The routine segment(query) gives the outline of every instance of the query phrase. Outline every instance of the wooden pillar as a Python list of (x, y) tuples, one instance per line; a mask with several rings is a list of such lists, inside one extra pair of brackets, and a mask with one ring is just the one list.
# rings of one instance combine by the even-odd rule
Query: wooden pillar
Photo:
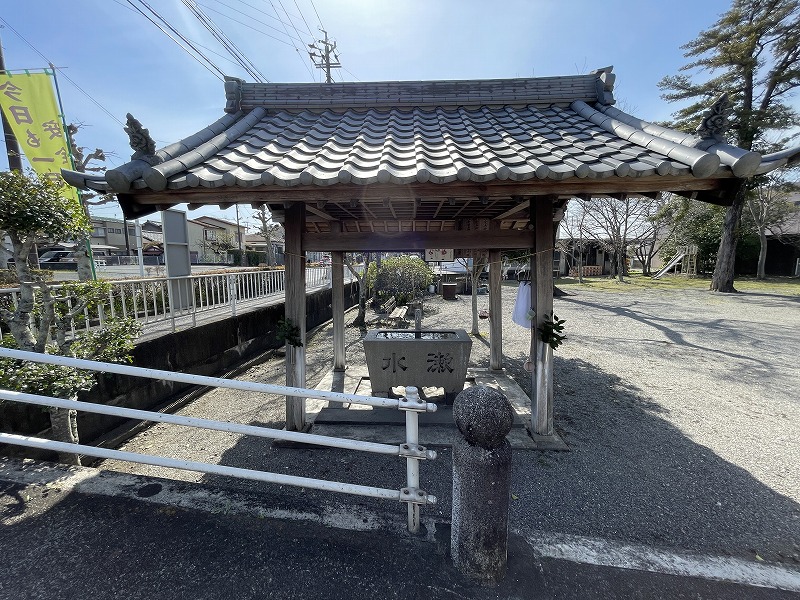
[[(284, 226), (285, 230), (285, 318), (299, 328), (302, 346), (286, 345), (286, 385), (297, 387), (305, 387), (306, 366), (305, 362), (306, 326), (306, 264), (303, 240), (305, 230), (306, 212), (305, 204), (301, 202), (294, 202), (286, 209)], [(306, 427), (305, 398), (286, 396), (286, 429), (292, 431), (301, 431)]]
[(500, 250), (489, 250), (489, 282), (490, 348), (490, 370), (499, 370), (503, 369), (502, 354), (502, 336), (503, 332), (502, 323), (503, 314), (502, 307), (501, 254)]
[[(332, 304), (333, 326), (334, 360), (334, 371), (342, 371), (346, 370), (345, 344), (344, 301), (344, 251), (332, 251), (331, 256), (332, 282)], [(331, 232), (341, 233), (341, 222), (330, 222)]]
[(532, 375), (532, 433), (539, 435), (553, 435), (553, 355), (550, 346), (540, 341), (537, 328), (544, 322), (545, 315), (552, 316), (553, 306), (553, 226), (552, 197), (546, 196), (533, 200), (532, 211), (534, 215), (534, 250), (531, 265), (532, 282), (531, 286), (532, 306), (536, 314), (535, 321), (531, 329), (531, 354), (534, 364)]

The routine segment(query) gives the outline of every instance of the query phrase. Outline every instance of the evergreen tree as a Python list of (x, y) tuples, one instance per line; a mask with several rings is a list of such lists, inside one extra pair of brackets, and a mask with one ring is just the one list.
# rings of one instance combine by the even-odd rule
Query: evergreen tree
[[(726, 92), (733, 103), (731, 143), (749, 150), (759, 150), (765, 143), (765, 135), (771, 131), (788, 129), (797, 122), (798, 114), (788, 103), (788, 98), (800, 84), (800, 3), (796, 0), (733, 0), (731, 7), (712, 27), (700, 33), (696, 39), (682, 46), (686, 57), (693, 60), (680, 69), (686, 73), (663, 78), (659, 85), (665, 92), (662, 97), (669, 101), (693, 100), (692, 104), (676, 112), (676, 127), (688, 130), (695, 128), (704, 109), (712, 99)], [(722, 234), (711, 286), (712, 291), (734, 292), (735, 259), (738, 230), (749, 184), (745, 182), (734, 193), (724, 218)], [(696, 82), (702, 73), (710, 75), (704, 82)]]

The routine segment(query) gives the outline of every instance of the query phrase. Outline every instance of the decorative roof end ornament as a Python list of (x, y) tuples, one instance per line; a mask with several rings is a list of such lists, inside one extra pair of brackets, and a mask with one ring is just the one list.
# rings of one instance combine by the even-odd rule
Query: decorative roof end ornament
[(615, 100), (613, 96), (613, 91), (616, 75), (612, 73), (613, 65), (596, 70), (591, 73), (599, 76), (596, 83), (597, 91), (598, 103), (604, 105), (611, 105), (615, 104)]
[(242, 88), (243, 80), (238, 78), (226, 76), (224, 86), (226, 98), (226, 105), (224, 111), (227, 113), (235, 113), (241, 111)]
[(697, 149), (705, 150), (719, 143), (727, 143), (725, 134), (729, 127), (728, 118), (734, 108), (729, 100), (727, 93), (723, 93), (717, 99), (703, 114), (701, 123), (696, 130), (696, 134), (699, 138), (694, 145)]
[(148, 129), (144, 128), (138, 120), (129, 113), (127, 115), (127, 125), (123, 130), (128, 134), (130, 146), (135, 151), (130, 160), (141, 160), (153, 166), (158, 164), (163, 160), (155, 154), (155, 142), (150, 135)]

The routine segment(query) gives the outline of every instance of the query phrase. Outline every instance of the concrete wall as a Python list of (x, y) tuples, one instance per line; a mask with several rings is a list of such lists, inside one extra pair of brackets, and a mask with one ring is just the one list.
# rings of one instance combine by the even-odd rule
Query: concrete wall
[[(277, 323), (284, 315), (284, 304), (277, 304), (182, 331), (139, 343), (133, 353), (133, 366), (214, 376), (224, 373), (240, 363), (265, 351), (282, 347), (283, 341), (276, 338)], [(98, 374), (98, 384), (92, 390), (79, 396), (80, 400), (147, 410), (161, 406), (190, 390), (190, 385), (109, 374)], [(37, 407), (27, 407), (13, 403), (1, 403), (0, 408), (0, 422), (4, 431), (33, 434), (41, 431), (49, 426), (48, 415)], [(82, 441), (89, 443), (125, 423), (124, 419), (81, 412), (78, 417), (79, 429)], [(324, 289), (307, 296), (307, 329), (310, 330), (332, 319), (331, 289)], [(345, 307), (350, 308), (358, 303), (358, 287), (356, 282), (345, 285)]]

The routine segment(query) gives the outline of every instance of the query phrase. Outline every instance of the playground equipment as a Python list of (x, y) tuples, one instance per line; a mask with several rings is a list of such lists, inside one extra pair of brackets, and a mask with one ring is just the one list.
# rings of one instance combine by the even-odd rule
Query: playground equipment
[(660, 270), (656, 274), (652, 276), (652, 279), (658, 279), (673, 269), (679, 268), (679, 273), (684, 276), (693, 277), (697, 276), (697, 259), (698, 247), (695, 245), (677, 247), (675, 256)]

